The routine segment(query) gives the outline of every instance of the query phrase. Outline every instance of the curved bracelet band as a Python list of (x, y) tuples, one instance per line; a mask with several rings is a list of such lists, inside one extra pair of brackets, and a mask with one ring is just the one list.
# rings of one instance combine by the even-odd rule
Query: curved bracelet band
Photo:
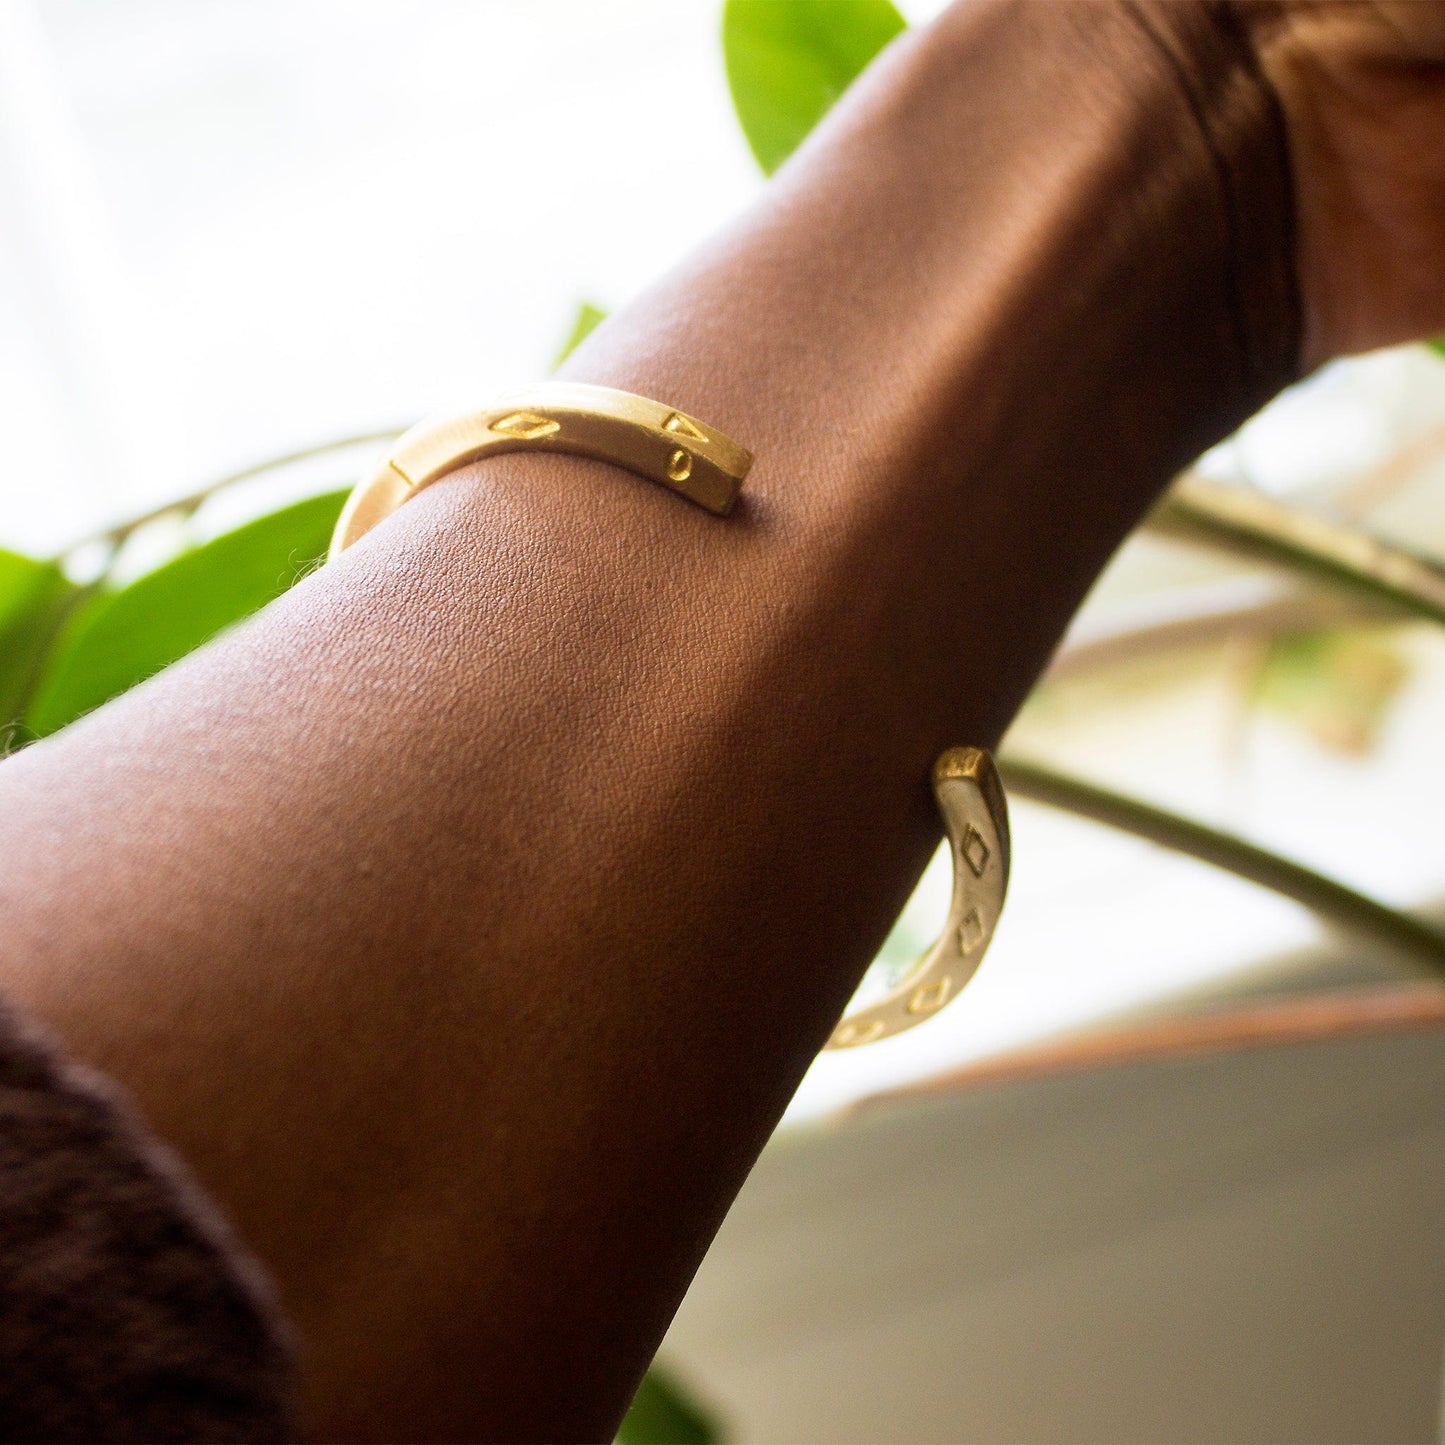
[(455, 418), (423, 423), (403, 434), (379, 469), (356, 486), (338, 519), (329, 554), (333, 558), (424, 487), (464, 465), (485, 456), (514, 451), (535, 450), (574, 454), (609, 462), (673, 490), (717, 515), (728, 515), (753, 458), (750, 453), (715, 428), (660, 402), (618, 390), (583, 383), (550, 381), (506, 394), (487, 408)]
[[(481, 457), (507, 452), (539, 450), (580, 455), (612, 463), (677, 492), (717, 515), (728, 515), (753, 458), (750, 453), (715, 428), (657, 401), (609, 388), (570, 382), (546, 382), (505, 395), (484, 410), (411, 428), (397, 442), (379, 469), (356, 486), (337, 521), (329, 553), (333, 558), (430, 483)], [(993, 934), (1003, 904), (1009, 865), (1009, 833), (1003, 790), (989, 753), (977, 748), (955, 748), (942, 755), (933, 769), (934, 792), (951, 844), (954, 878), (953, 897), (944, 933), (903, 981), (882, 999), (843, 1019), (828, 1042), (829, 1049), (862, 1045), (923, 1023), (951, 1000), (977, 968)]]
[(953, 860), (953, 891), (949, 914), (941, 936), (902, 981), (878, 1001), (843, 1018), (826, 1046), (835, 1049), (866, 1044), (921, 1024), (950, 1002), (978, 968), (995, 930), (1005, 898), (1009, 869), (1009, 828), (1004, 790), (989, 752), (976, 748), (953, 748), (941, 755), (933, 769), (934, 796), (945, 824)]

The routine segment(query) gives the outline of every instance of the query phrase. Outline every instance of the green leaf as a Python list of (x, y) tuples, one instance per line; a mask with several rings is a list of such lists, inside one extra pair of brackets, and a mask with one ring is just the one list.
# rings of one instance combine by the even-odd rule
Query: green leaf
[(874, 56), (907, 25), (891, 0), (726, 0), (723, 16), (723, 47), (728, 81), (739, 123), (763, 171), (770, 175), (783, 163)]
[(711, 1445), (721, 1439), (717, 1423), (683, 1393), (677, 1383), (661, 1373), (654, 1366), (645, 1376), (617, 1434), (618, 1445)]
[(1445, 355), (1445, 337), (1433, 339), (1427, 343), (1429, 347), (1441, 355)]
[(69, 607), (80, 594), (80, 589), (66, 578), (56, 562), (38, 560), (0, 549), (0, 731), (21, 719), (43, 657), (52, 644)]
[(591, 333), (607, 317), (607, 312), (589, 301), (584, 300), (579, 306), (570, 334), (554, 358), (553, 365), (554, 370), (562, 364), (566, 359)]
[(25, 722), (39, 736), (50, 733), (141, 681), (273, 600), (326, 554), (332, 529), (347, 493), (334, 492), (303, 501), (252, 522), (177, 557), (121, 590), (98, 590), (73, 616), (46, 668)]

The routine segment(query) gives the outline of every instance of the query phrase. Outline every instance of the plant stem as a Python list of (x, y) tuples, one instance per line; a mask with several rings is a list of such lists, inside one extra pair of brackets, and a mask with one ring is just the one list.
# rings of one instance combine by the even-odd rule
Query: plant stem
[(359, 446), (390, 441), (401, 435), (405, 428), (389, 427), (356, 434), (316, 444), (260, 462), (211, 482), (195, 491), (102, 531), (66, 549), (68, 553), (80, 547), (97, 543), (107, 543), (116, 548), (141, 527), (174, 513), (189, 516), (213, 495), (229, 487), (290, 465)]
[(1092, 820), (1194, 858), (1288, 898), (1315, 912), (1322, 920), (1397, 950), (1433, 975), (1445, 977), (1445, 936), (1430, 926), (1298, 864), (1238, 838), (1150, 804), (1016, 757), (999, 759), (1000, 773), (1009, 792)]
[(1445, 568), (1428, 558), (1383, 541), (1358, 528), (1295, 509), (1254, 490), (1186, 474), (1180, 477), (1144, 524), (1152, 531), (1279, 566), (1332, 587), (1343, 587), (1407, 613), (1445, 625)]
[(1041, 680), (1041, 685), (1164, 654), (1176, 654), (1226, 641), (1270, 641), (1282, 635), (1401, 621), (1399, 609), (1340, 591), (1294, 589), (1277, 592), (1260, 601), (1232, 604), (1228, 600), (1190, 612), (1173, 606), (1166, 597), (1156, 620), (1134, 618), (1132, 624), (1109, 630), (1097, 629), (1082, 634), (1077, 642), (1066, 638)]

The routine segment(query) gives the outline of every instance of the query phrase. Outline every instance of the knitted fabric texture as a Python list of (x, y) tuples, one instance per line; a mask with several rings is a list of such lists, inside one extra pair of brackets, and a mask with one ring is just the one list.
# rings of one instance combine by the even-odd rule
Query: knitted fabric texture
[(291, 1351), (268, 1284), (175, 1157), (153, 1138), (106, 1080), (66, 1062), (37, 1031), (0, 1005), (0, 1437), (7, 1440), (90, 1441), (271, 1441), (294, 1437)]

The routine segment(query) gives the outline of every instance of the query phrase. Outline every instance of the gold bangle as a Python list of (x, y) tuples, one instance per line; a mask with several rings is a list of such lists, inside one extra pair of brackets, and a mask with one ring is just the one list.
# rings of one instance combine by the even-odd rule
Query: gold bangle
[[(500, 398), (494, 405), (460, 417), (419, 425), (401, 436), (379, 469), (356, 486), (338, 519), (329, 554), (334, 558), (424, 487), (464, 465), (485, 456), (525, 449), (577, 454), (612, 463), (677, 492), (719, 516), (729, 514), (751, 463), (751, 454), (715, 428), (662, 403), (618, 390), (573, 382), (545, 382)], [(828, 1042), (828, 1048), (854, 1047), (896, 1034), (927, 1020), (953, 999), (976, 970), (993, 935), (1004, 902), (1009, 868), (1009, 830), (1003, 790), (990, 755), (978, 748), (954, 748), (941, 756), (933, 771), (934, 794), (949, 837), (953, 860), (953, 896), (944, 933), (903, 980), (878, 1001), (842, 1019)]]
[(926, 1021), (952, 1000), (976, 971), (993, 936), (1003, 906), (1008, 882), (1010, 845), (1007, 807), (1003, 788), (990, 754), (979, 748), (953, 748), (941, 755), (933, 769), (934, 794), (948, 834), (953, 863), (953, 892), (947, 921), (940, 937), (903, 980), (877, 1002), (843, 1018), (826, 1044), (829, 1049), (859, 1046), (906, 1030)]
[(458, 417), (424, 423), (403, 434), (379, 469), (356, 486), (339, 517), (328, 555), (335, 557), (424, 487), (464, 465), (485, 456), (521, 450), (539, 450), (580, 455), (612, 463), (677, 492), (717, 515), (728, 515), (753, 458), (750, 453), (715, 428), (662, 403), (614, 389), (581, 383), (550, 381), (504, 395), (492, 406)]

